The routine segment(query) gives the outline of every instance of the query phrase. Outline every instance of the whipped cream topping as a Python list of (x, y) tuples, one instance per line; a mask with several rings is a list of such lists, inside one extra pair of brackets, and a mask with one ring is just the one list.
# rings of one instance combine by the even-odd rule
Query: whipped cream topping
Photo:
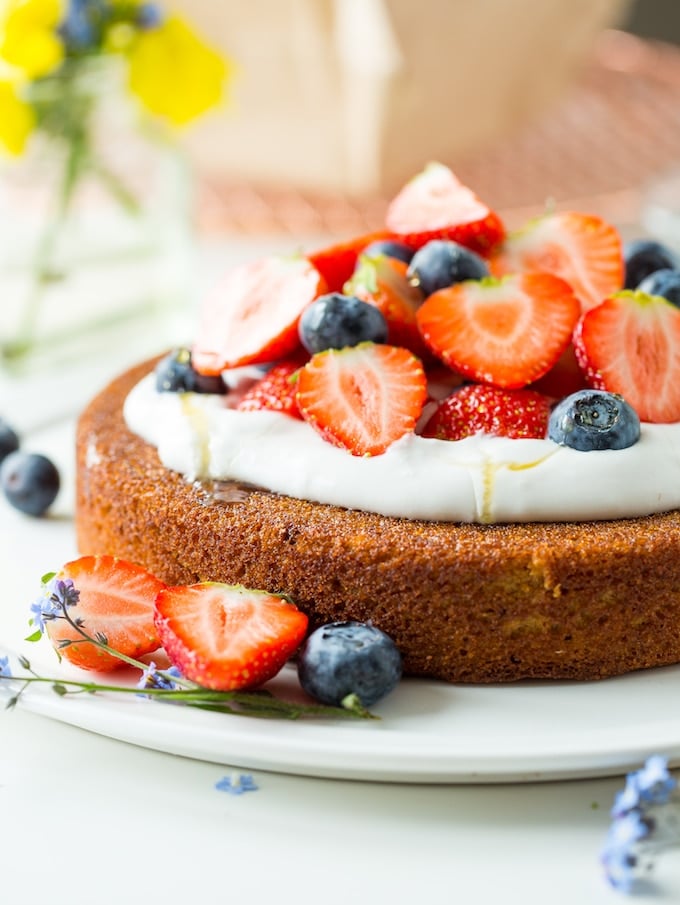
[(490, 523), (542, 521), (582, 521), (640, 516), (680, 508), (680, 424), (643, 424), (639, 442), (625, 450), (581, 452), (544, 440), (516, 440), (480, 434), (460, 441), (445, 441), (409, 435), (394, 443), (382, 456), (359, 458), (324, 441), (307, 423), (270, 411), (241, 412), (234, 409), (231, 394), (224, 397), (194, 394), (158, 393), (151, 373), (134, 388), (125, 402), (124, 413), (128, 428), (156, 447), (164, 467), (182, 473), (189, 481), (213, 479), (241, 481), (293, 497), (397, 517), (442, 521)]

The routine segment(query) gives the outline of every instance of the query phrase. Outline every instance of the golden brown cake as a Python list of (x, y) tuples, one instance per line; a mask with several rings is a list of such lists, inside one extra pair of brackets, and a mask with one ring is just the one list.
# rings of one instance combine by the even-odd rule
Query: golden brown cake
[(230, 503), (206, 486), (192, 483), (162, 466), (155, 449), (127, 429), (121, 410), (127, 393), (153, 366), (148, 362), (121, 376), (95, 398), (80, 418), (77, 441), (77, 537), (82, 553), (109, 553), (141, 563), (171, 585), (212, 579), (288, 594), (315, 624), (344, 619), (369, 620), (392, 636), (404, 656), (405, 673), (457, 682), (504, 682), (527, 678), (596, 679), (680, 661), (680, 511), (640, 518), (584, 523), (539, 523), (487, 525), (413, 521), (314, 503), (257, 490), (234, 494)]

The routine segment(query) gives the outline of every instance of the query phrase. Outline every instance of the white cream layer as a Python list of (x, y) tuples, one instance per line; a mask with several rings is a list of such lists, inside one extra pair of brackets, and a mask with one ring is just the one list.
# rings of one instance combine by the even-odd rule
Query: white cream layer
[(133, 389), (125, 403), (124, 416), (131, 430), (156, 447), (163, 465), (185, 475), (188, 480), (215, 479), (242, 481), (297, 498), (412, 519), (490, 523), (505, 522), (592, 520), (638, 516), (680, 508), (680, 424), (661, 425), (643, 424), (639, 442), (626, 450), (581, 452), (544, 440), (517, 440), (481, 435), (454, 442), (409, 435), (398, 441), (381, 456), (358, 458), (322, 440), (307, 423), (273, 412), (240, 412), (228, 407), (224, 397), (192, 394), (157, 393), (153, 375), (147, 376)]

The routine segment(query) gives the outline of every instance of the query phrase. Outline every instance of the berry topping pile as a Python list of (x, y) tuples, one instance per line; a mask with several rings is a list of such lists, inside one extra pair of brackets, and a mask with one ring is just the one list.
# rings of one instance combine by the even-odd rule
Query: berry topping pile
[[(508, 235), (500, 217), (442, 164), (430, 164), (401, 190), (388, 207), (384, 229), (296, 257), (263, 259), (233, 270), (206, 302), (194, 348), (162, 363), (157, 379), (160, 390), (206, 392), (201, 380), (227, 379), (230, 370), (255, 363), (269, 368), (238, 406), (242, 410), (272, 409), (304, 420), (327, 441), (357, 456), (379, 455), (409, 433), (451, 442), (480, 433), (515, 439), (547, 438), (576, 449), (616, 449), (637, 441), (630, 421), (680, 422), (680, 256), (656, 242), (642, 239), (624, 246), (616, 229), (594, 214), (553, 211)], [(581, 429), (548, 429), (551, 408), (557, 406), (579, 425), (578, 408), (587, 389), (611, 396), (602, 406), (625, 423), (599, 432), (597, 441), (580, 440)]]

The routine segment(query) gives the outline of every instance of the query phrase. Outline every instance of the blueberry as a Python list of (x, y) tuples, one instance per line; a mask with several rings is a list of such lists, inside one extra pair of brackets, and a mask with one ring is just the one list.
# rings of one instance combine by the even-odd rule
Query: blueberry
[(227, 393), (227, 388), (220, 375), (212, 376), (201, 375), (193, 367), (191, 361), (191, 352), (187, 349), (182, 348), (173, 351), (160, 360), (155, 368), (156, 388), (159, 392), (174, 392), (178, 393), (191, 392), (209, 394), (223, 394)]
[(369, 707), (386, 695), (398, 684), (402, 673), (401, 655), (390, 637), (374, 626), (357, 622), (340, 622), (325, 625), (317, 629), (308, 637), (300, 651), (298, 659), (298, 673), (301, 685), (308, 694), (323, 703), (339, 705), (347, 695), (356, 694), (364, 706)]
[(371, 257), (382, 255), (399, 260), (409, 265), (414, 254), (413, 250), (403, 243), (392, 240), (376, 240), (364, 248), (361, 254)]
[(646, 277), (655, 272), (664, 269), (680, 269), (680, 260), (675, 252), (656, 241), (643, 239), (628, 243), (624, 249), (625, 275), (625, 289), (636, 289)]
[(60, 478), (58, 470), (48, 458), (40, 454), (16, 451), (7, 456), (0, 467), (0, 485), (9, 503), (17, 509), (29, 515), (39, 516), (45, 513), (57, 496), (60, 486)]
[(11, 453), (15, 451), (19, 448), (19, 439), (16, 433), (7, 422), (0, 418), (0, 463)]
[(387, 340), (388, 328), (386, 319), (378, 308), (353, 296), (332, 293), (320, 297), (307, 307), (303, 313), (299, 325), (299, 334), (301, 342), (307, 351), (313, 354), (331, 348), (337, 349), (356, 345), (365, 341), (383, 343)]
[(434, 240), (429, 242), (416, 252), (407, 271), (407, 277), (412, 285), (418, 286), (426, 297), (441, 289), (465, 280), (479, 280), (489, 275), (489, 270), (485, 261), (478, 255), (455, 242), (443, 240)]
[(623, 449), (631, 446), (637, 442), (640, 436), (640, 422), (637, 413), (620, 395), (598, 390), (581, 390), (561, 400), (550, 415), (548, 437), (555, 442), (582, 451), (613, 449)]
[(661, 270), (656, 271), (645, 278), (637, 288), (641, 291), (651, 295), (662, 296), (676, 306), (680, 308), (680, 270), (675, 270), (666, 268)]

